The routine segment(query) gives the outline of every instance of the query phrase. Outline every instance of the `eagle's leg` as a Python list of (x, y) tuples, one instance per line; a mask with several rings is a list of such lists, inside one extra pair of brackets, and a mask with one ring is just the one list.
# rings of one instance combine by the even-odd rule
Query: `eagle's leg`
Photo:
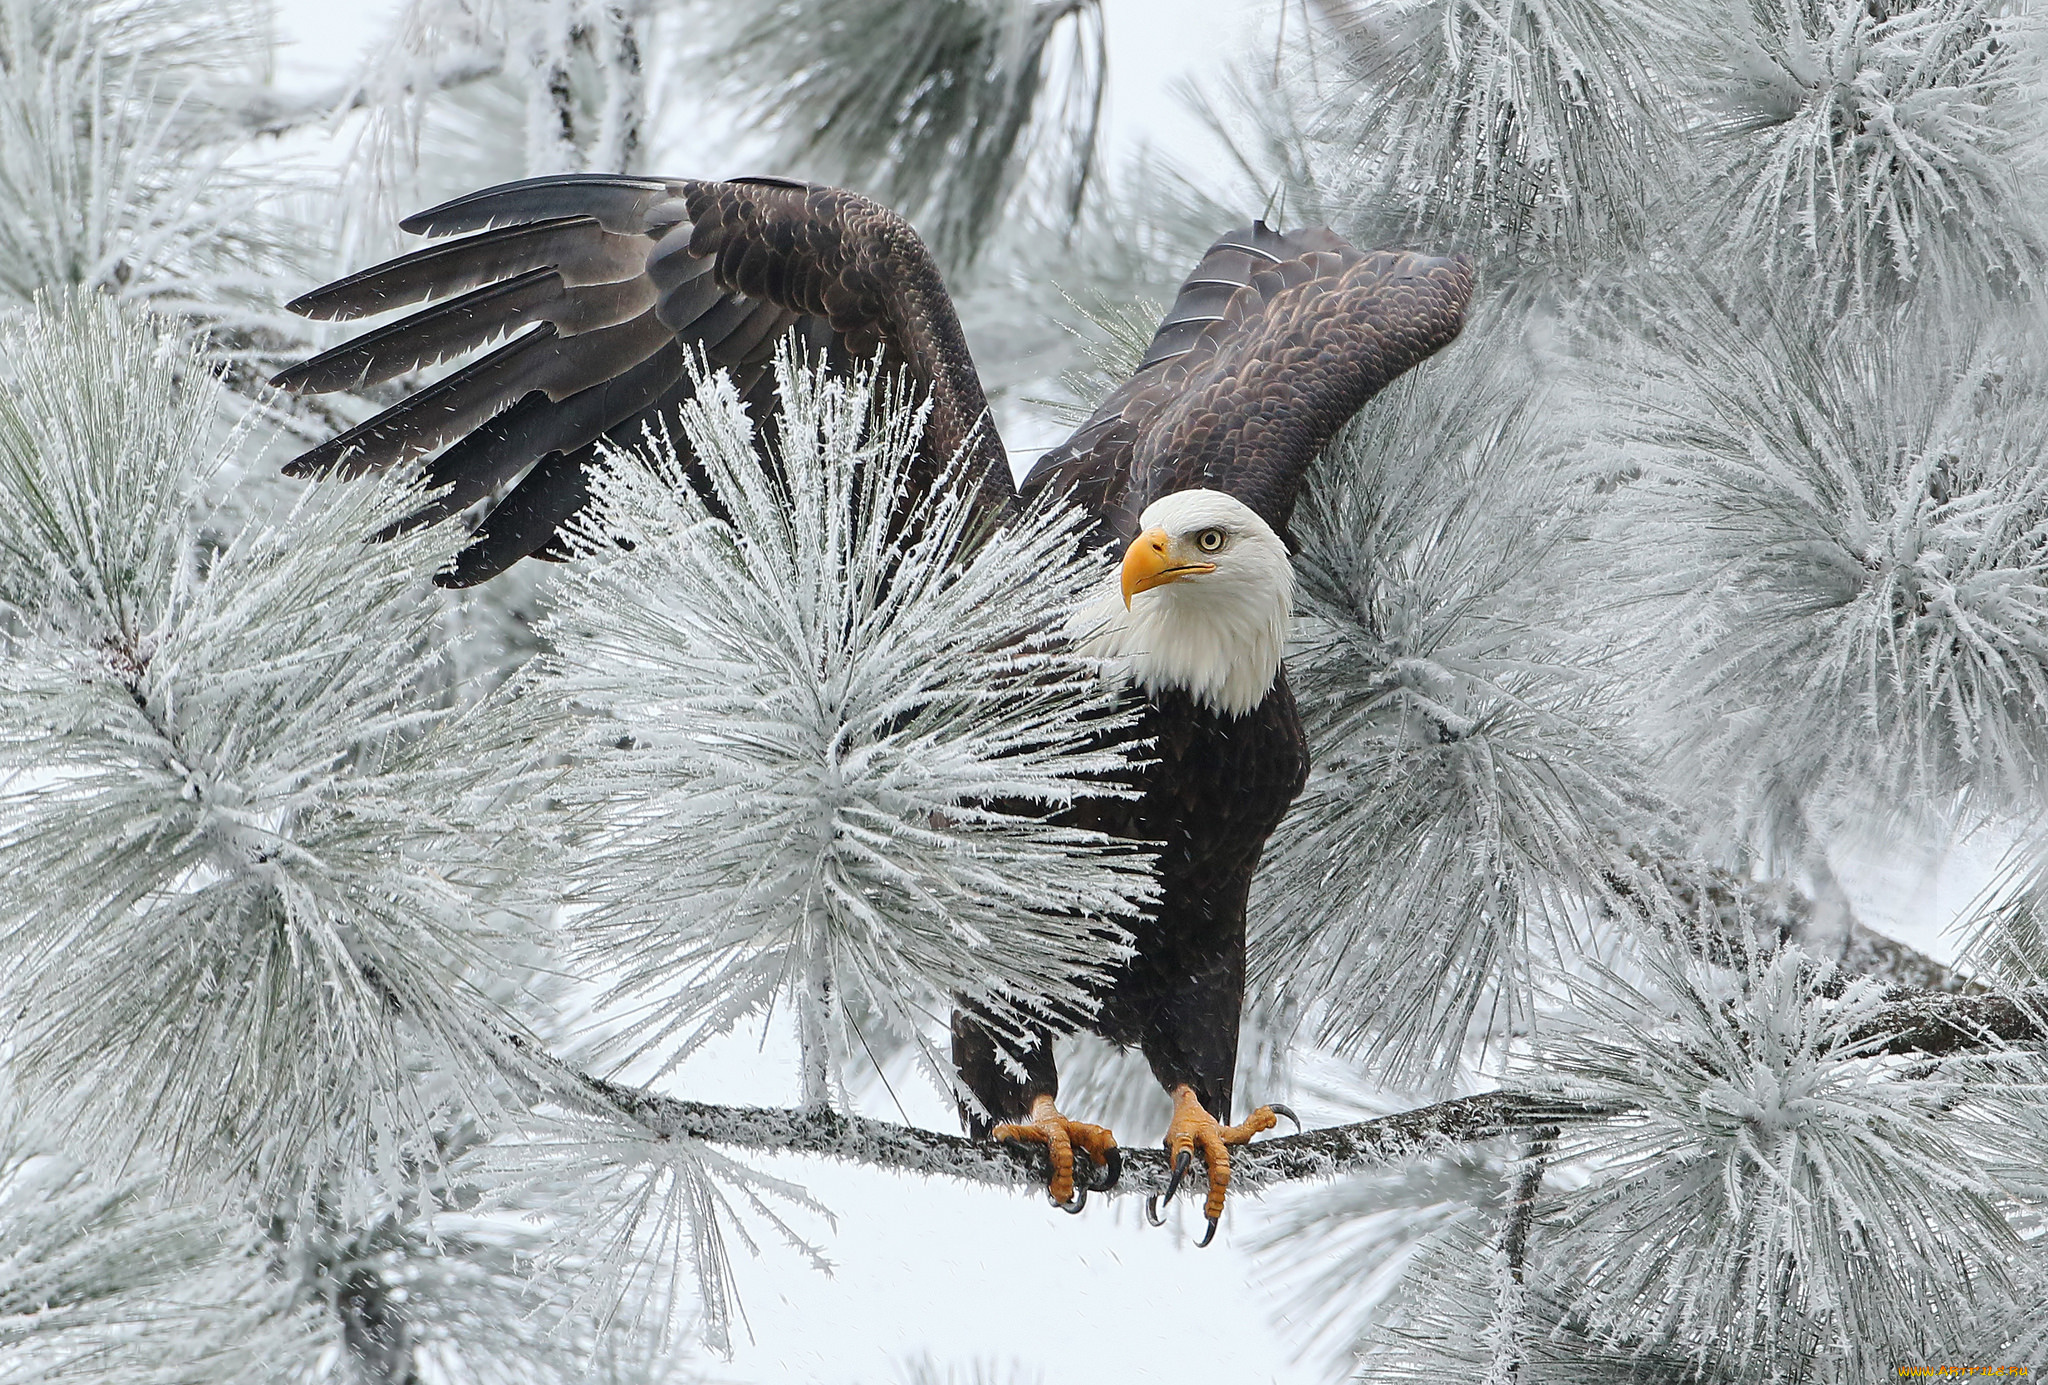
[(1147, 1200), (1147, 1214), (1155, 1225), (1163, 1221), (1157, 1204), (1170, 1200), (1198, 1153), (1204, 1165), (1209, 1189), (1203, 1211), (1209, 1225), (1198, 1246), (1207, 1246), (1214, 1237), (1224, 1206), (1231, 1177), (1230, 1146), (1248, 1144), (1255, 1135), (1276, 1126), (1283, 1115), (1299, 1128), (1299, 1120), (1289, 1108), (1278, 1104), (1258, 1107), (1240, 1124), (1225, 1126), (1207, 1111), (1191, 1086), (1183, 1083), (1173, 1088), (1174, 1113), (1163, 1141), (1172, 1172), (1166, 1193), (1160, 1198)]
[[(1058, 1084), (1049, 1031), (1040, 1031), (1038, 1044), (1022, 1058), (1021, 1072), (1006, 1061), (986, 1029), (970, 1012), (956, 1011), (952, 1023), (954, 1061), (963, 1083), (982, 1107), (982, 1113), (963, 1107), (963, 1120), (971, 1136), (1043, 1144), (1047, 1149), (1051, 1172), (1048, 1191), (1052, 1201), (1072, 1213), (1081, 1210), (1089, 1190), (1104, 1191), (1116, 1184), (1122, 1167), (1116, 1139), (1108, 1128), (1071, 1120), (1058, 1111), (1055, 1100)], [(1088, 1176), (1076, 1191), (1076, 1150), (1090, 1161)]]
[[(1276, 1116), (1296, 1119), (1286, 1107), (1262, 1106), (1238, 1125), (1225, 1125), (1231, 1111), (1244, 990), (1245, 937), (1242, 888), (1249, 885), (1250, 864), (1238, 873), (1239, 894), (1190, 892), (1165, 898), (1160, 915), (1177, 920), (1178, 935), (1141, 920), (1137, 957), (1126, 980), (1111, 994), (1104, 1013), (1114, 1038), (1135, 1037), (1158, 1080), (1174, 1101), (1174, 1112), (1164, 1140), (1170, 1171), (1167, 1190), (1146, 1200), (1149, 1220), (1162, 1224), (1161, 1205), (1172, 1199), (1198, 1156), (1207, 1172), (1209, 1191), (1204, 1210), (1210, 1225), (1200, 1244), (1209, 1245), (1221, 1215), (1231, 1175), (1229, 1146), (1244, 1144), (1276, 1123)], [(1188, 860), (1202, 861), (1199, 845), (1185, 848)]]

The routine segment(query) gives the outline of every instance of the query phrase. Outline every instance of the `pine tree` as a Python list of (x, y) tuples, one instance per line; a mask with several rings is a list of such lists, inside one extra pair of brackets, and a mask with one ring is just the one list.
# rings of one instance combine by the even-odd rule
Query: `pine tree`
[[(832, 382), (789, 353), (772, 430), (710, 374), (680, 428), (609, 456), (573, 565), (460, 606), (428, 581), (463, 541), (453, 525), (361, 541), (419, 501), (409, 477), (300, 491), (267, 479), (278, 449), (378, 407), (367, 395), (315, 416), (260, 393), (259, 375), (311, 342), (272, 305), (378, 244), (398, 204), (528, 172), (663, 167), (679, 90), (709, 88), (776, 138), (778, 170), (845, 180), (910, 212), (953, 270), (1004, 410), (1052, 421), (1130, 369), (1178, 272), (1245, 209), (1480, 254), (1486, 287), (1463, 340), (1387, 392), (1320, 462), (1298, 521), (1296, 681), (1317, 763), (1257, 882), (1245, 1064), (1356, 1119), (1244, 1154), (1234, 1195), (1266, 1190), (1263, 1253), (1335, 1372), (1370, 1380), (1844, 1382), (1918, 1365), (2041, 1361), (2044, 933), (2040, 771), (2048, 734), (2048, 344), (2038, 323), (2041, 34), (2034, 17), (1972, 0), (1680, 7), (1596, 0), (1336, 0), (1196, 95), (1230, 150), (1228, 176), (1096, 157), (1106, 54), (1096, 5), (1019, 0), (822, 0), (700, 9), (658, 0), (414, 0), (359, 82), (310, 96), (271, 89), (260, 9), (3, 0), (0, 21), (0, 628), (0, 1380), (671, 1380), (695, 1370), (678, 1328), (718, 1346), (733, 1326), (732, 1237), (822, 1208), (748, 1151), (820, 1150), (931, 1176), (1030, 1186), (1028, 1160), (859, 1114), (864, 1072), (906, 1057), (944, 1089), (943, 1017), (960, 995), (1010, 1030), (1084, 1004), (1150, 889), (1143, 852), (1046, 825), (1058, 806), (1116, 789), (1115, 698), (1046, 631), (1100, 572), (1073, 514), (1052, 508), (988, 537), (942, 491), (906, 531), (889, 529), (922, 416), (885, 376)], [(2019, 840), (1952, 970), (1884, 940), (1858, 920), (1838, 868), (1858, 840), (1937, 841), (1974, 829)], [(797, 1109), (701, 1106), (668, 1089), (683, 1057), (741, 1022), (789, 1022), (801, 1036)], [(256, 158), (274, 134), (327, 122), (348, 153), (345, 207)], [(1068, 1069), (1096, 1111), (1143, 1101), (1098, 1047)], [(1125, 1192), (1158, 1191), (1163, 1161), (1132, 1151)]]

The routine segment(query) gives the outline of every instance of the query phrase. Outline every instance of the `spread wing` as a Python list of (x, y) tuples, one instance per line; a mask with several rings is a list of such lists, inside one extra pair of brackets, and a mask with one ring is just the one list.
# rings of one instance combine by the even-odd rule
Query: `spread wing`
[(1225, 491), (1247, 504), (1283, 535), (1309, 463), (1375, 392), (1458, 335), (1472, 287), (1471, 263), (1463, 256), (1441, 258), (1400, 251), (1360, 252), (1325, 228), (1279, 233), (1259, 222), (1219, 239), (1188, 278), (1136, 370), (1065, 443), (1038, 459), (1021, 489), (1067, 490), (1100, 517), (1102, 538), (1124, 542), (1135, 535), (1137, 518), (1152, 501), (1177, 490), (1203, 487)]
[(647, 425), (671, 420), (693, 391), (686, 361), (695, 349), (729, 370), (758, 420), (773, 406), (775, 344), (788, 332), (840, 371), (867, 357), (903, 371), (932, 401), (915, 495), (963, 445), (972, 450), (968, 473), (990, 506), (1009, 500), (1010, 474), (958, 321), (929, 252), (900, 216), (853, 193), (770, 178), (721, 182), (575, 173), (511, 183), (463, 196), (404, 220), (404, 229), (434, 237), (461, 235), (314, 290), (289, 305), (308, 317), (351, 320), (424, 303), (417, 311), (282, 372), (273, 384), (303, 393), (358, 388), (466, 355), (455, 371), (287, 464), (288, 474), (353, 476), (433, 454), (425, 479), (446, 492), (402, 524), (430, 523), (502, 493), (444, 583), (471, 586), (526, 556), (561, 557), (558, 528), (587, 501), (586, 475), (602, 442), (638, 443)]

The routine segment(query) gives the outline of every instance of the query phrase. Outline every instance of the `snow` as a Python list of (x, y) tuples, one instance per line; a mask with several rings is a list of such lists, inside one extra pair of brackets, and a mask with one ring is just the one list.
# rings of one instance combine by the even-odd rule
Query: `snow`
[[(1039, 1197), (926, 1180), (806, 1156), (750, 1157), (765, 1173), (801, 1184), (838, 1215), (836, 1228), (814, 1220), (796, 1223), (835, 1264), (828, 1277), (758, 1227), (759, 1257), (734, 1256), (744, 1322), (734, 1332), (734, 1358), (717, 1373), (736, 1382), (814, 1381), (830, 1385), (891, 1381), (904, 1361), (927, 1354), (942, 1368), (981, 1360), (1016, 1364), (1021, 1379), (1069, 1380), (1078, 1372), (1103, 1380), (1303, 1384), (1324, 1379), (1311, 1360), (1295, 1361), (1283, 1305), (1244, 1246), (1262, 1211), (1255, 1198), (1233, 1200), (1215, 1245), (1197, 1251), (1179, 1223), (1156, 1229), (1145, 1224), (1139, 1199), (1094, 1202), (1079, 1217), (1062, 1214)], [(666, 1087), (701, 1100), (774, 1104), (795, 1100), (795, 1040), (778, 1032), (764, 1045), (758, 1032), (733, 1036), (693, 1058)], [(896, 1091), (914, 1122), (943, 1131), (958, 1128), (936, 1093), (898, 1082)], [(1118, 1134), (1129, 1146), (1149, 1143), (1155, 1132), (1126, 1130)], [(897, 1118), (893, 1106), (867, 1114)]]

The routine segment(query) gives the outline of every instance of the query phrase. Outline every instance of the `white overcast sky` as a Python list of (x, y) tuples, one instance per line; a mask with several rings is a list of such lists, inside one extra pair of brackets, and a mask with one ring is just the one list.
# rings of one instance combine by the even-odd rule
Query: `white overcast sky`
[[(1178, 149), (1187, 138), (1185, 112), (1167, 91), (1174, 78), (1218, 69), (1221, 62), (1248, 44), (1270, 44), (1282, 2), (1288, 6), (1290, 22), (1300, 23), (1302, 0), (1104, 0), (1106, 35), (1111, 54), (1112, 82), (1106, 108), (1108, 151), (1112, 162), (1149, 140)], [(343, 78), (366, 48), (382, 34), (389, 16), (401, 7), (392, 0), (277, 0), (283, 41), (279, 77), (284, 85), (312, 87)], [(679, 175), (719, 174), (723, 170), (659, 169)]]
[[(1325, 1379), (1325, 1363), (1297, 1356), (1307, 1343), (1307, 1324), (1288, 1321), (1271, 1286), (1275, 1262), (1256, 1263), (1242, 1248), (1262, 1214), (1258, 1201), (1235, 1199), (1216, 1246), (1197, 1252), (1179, 1227), (1147, 1228), (1133, 1199), (1093, 1206), (1081, 1217), (1062, 1216), (1039, 1198), (997, 1193), (803, 1158), (762, 1159), (763, 1170), (804, 1186), (837, 1214), (837, 1224), (799, 1223), (836, 1265), (824, 1276), (759, 1227), (760, 1257), (735, 1252), (745, 1317), (732, 1362), (711, 1367), (718, 1381), (874, 1385), (899, 1378), (902, 1361), (927, 1354), (940, 1366), (1014, 1362), (1048, 1382), (1299, 1383)], [(1181, 108), (1168, 91), (1174, 78), (1211, 72), (1248, 45), (1271, 46), (1280, 0), (1104, 0), (1111, 68), (1107, 158), (1116, 163), (1148, 140), (1183, 158), (1200, 157)], [(2002, 843), (1969, 843), (1944, 872), (1928, 861), (1871, 860), (1844, 871), (1864, 918), (1941, 957), (1953, 950), (1937, 933), (1982, 882)], [(391, 0), (278, 0), (285, 43), (280, 83), (308, 90), (341, 79), (397, 7)], [(792, 1044), (738, 1039), (694, 1061), (667, 1086), (695, 1099), (776, 1106), (796, 1100)], [(933, 1094), (898, 1086), (914, 1120), (939, 1129), (955, 1129), (954, 1117)], [(1159, 1131), (1119, 1130), (1126, 1145), (1151, 1144)], [(1311, 1125), (1341, 1115), (1297, 1101)], [(720, 175), (734, 168), (663, 168), (658, 173)], [(1301, 0), (1285, 0), (1296, 23)]]

